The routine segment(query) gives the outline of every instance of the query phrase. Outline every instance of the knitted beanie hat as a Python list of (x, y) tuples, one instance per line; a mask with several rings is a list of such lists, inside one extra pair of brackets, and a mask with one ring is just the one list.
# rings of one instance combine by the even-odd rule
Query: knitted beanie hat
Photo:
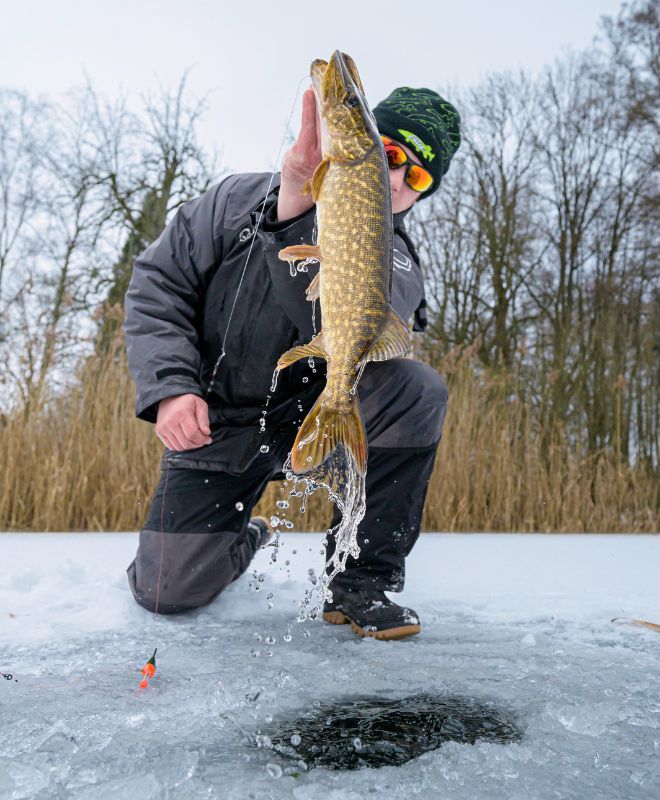
[(452, 157), (460, 145), (460, 117), (455, 107), (435, 92), (426, 88), (414, 89), (407, 87), (401, 87), (396, 89), (373, 109), (379, 132), (406, 145), (415, 152), (422, 164), (433, 176), (434, 182), (431, 188), (421, 196), (426, 197), (430, 195), (439, 187), (442, 176), (447, 172)]

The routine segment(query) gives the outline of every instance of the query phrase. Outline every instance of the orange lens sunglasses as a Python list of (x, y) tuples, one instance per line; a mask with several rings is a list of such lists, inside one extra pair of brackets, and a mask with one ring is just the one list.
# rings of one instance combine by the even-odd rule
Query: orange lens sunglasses
[(409, 159), (407, 154), (399, 144), (386, 136), (381, 136), (390, 169), (397, 169), (402, 167), (406, 167), (404, 179), (407, 185), (416, 192), (422, 193), (430, 189), (433, 184), (433, 178), (427, 170)]

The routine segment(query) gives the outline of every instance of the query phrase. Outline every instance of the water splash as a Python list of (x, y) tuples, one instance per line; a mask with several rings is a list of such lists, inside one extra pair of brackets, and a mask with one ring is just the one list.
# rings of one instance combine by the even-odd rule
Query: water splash
[[(364, 516), (366, 509), (366, 492), (365, 477), (358, 471), (350, 454), (340, 445), (331, 458), (326, 462), (305, 475), (297, 475), (292, 472), (290, 455), (284, 466), (287, 479), (293, 482), (291, 496), (302, 496), (301, 510), (304, 510), (308, 498), (321, 488), (328, 492), (328, 500), (334, 504), (341, 514), (341, 521), (327, 532), (329, 536), (334, 536), (335, 544), (334, 551), (326, 564), (325, 576), (317, 582), (318, 588), (323, 590), (322, 599), (332, 603), (332, 593), (329, 586), (338, 573), (345, 571), (348, 557), (359, 558), (360, 550), (357, 537), (358, 527)], [(311, 601), (314, 589), (307, 591), (305, 599), (301, 605), (305, 608)], [(301, 494), (298, 488), (300, 483), (305, 488)]]

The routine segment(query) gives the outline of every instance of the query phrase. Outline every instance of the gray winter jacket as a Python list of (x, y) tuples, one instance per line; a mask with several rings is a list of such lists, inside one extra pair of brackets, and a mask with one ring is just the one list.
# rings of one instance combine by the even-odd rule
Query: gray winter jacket
[[(130, 371), (137, 388), (136, 414), (143, 419), (154, 422), (160, 399), (191, 392), (207, 399), (213, 420), (230, 429), (255, 429), (268, 394), (271, 398), (269, 417), (276, 420), (277, 409), (300, 390), (300, 365), (283, 371), (274, 394), (270, 389), (274, 367), (280, 355), (290, 347), (307, 342), (321, 327), (319, 304), (306, 301), (305, 292), (318, 267), (291, 277), (288, 265), (278, 259), (278, 251), (292, 244), (313, 243), (315, 218), (314, 209), (286, 223), (276, 222), (276, 203), (279, 186), (279, 174), (265, 199), (271, 174), (234, 174), (211, 188), (200, 197), (182, 205), (160, 236), (136, 261), (125, 302), (125, 332)], [(424, 301), (422, 273), (403, 225), (403, 215), (395, 215), (394, 262), (392, 305), (406, 321), (416, 316), (418, 330)], [(211, 385), (215, 365), (224, 348), (225, 353)], [(233, 457), (220, 455), (218, 464), (230, 462)], [(256, 224), (263, 215), (248, 258)], [(319, 364), (317, 379), (324, 377), (324, 364)]]

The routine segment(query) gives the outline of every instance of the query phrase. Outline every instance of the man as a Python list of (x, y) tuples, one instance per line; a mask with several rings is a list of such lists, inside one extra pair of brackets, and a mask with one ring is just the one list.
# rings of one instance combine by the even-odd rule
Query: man
[[(272, 182), (270, 174), (234, 174), (181, 208), (156, 242), (137, 260), (126, 299), (125, 332), (131, 373), (137, 386), (137, 417), (153, 422), (165, 447), (161, 478), (128, 575), (135, 599), (147, 609), (164, 614), (206, 605), (245, 570), (257, 549), (267, 543), (270, 533), (264, 520), (250, 520), (250, 514), (269, 481), (279, 475), (300, 423), (324, 387), (325, 363), (317, 363), (314, 370), (303, 360), (281, 373), (276, 390), (271, 389), (272, 372), (281, 353), (310, 340), (321, 323), (304, 294), (318, 267), (292, 277), (277, 253), (284, 247), (314, 241), (314, 200), (299, 191), (321, 160), (320, 131), (312, 88), (303, 95), (303, 118), (299, 137), (284, 158), (281, 175)], [(358, 388), (369, 444), (365, 516), (357, 533), (362, 553), (332, 582), (333, 602), (324, 606), (324, 620), (336, 623), (351, 622), (358, 633), (386, 640), (420, 632), (417, 614), (393, 602), (383, 592), (402, 590), (405, 560), (418, 536), (423, 506), (444, 419), (448, 392), (436, 371), (408, 358), (368, 364)], [(429, 89), (399, 88), (373, 110), (389, 159), (395, 234), (392, 305), (404, 320), (415, 319), (417, 331), (425, 324), (422, 272), (402, 220), (414, 203), (436, 191), (461, 140), (456, 109)], [(334, 544), (329, 536), (328, 556)]]

